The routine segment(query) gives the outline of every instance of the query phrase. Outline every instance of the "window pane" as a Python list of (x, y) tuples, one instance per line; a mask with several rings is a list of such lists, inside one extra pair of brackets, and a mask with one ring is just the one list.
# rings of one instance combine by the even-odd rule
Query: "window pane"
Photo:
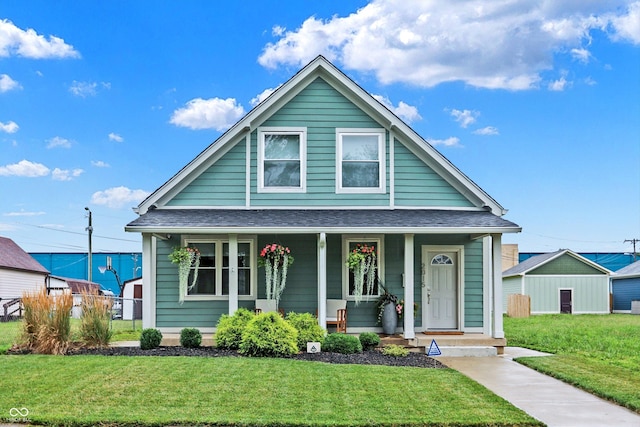
[(300, 159), (300, 135), (265, 135), (264, 159)]
[(377, 188), (380, 186), (379, 177), (379, 166), (378, 162), (342, 162), (342, 187), (346, 188), (351, 187), (370, 187)]
[(264, 187), (300, 187), (300, 162), (296, 160), (276, 161), (271, 160), (269, 161), (264, 161)]
[(240, 269), (238, 273), (238, 295), (251, 295), (250, 278), (250, 269)]
[[(251, 243), (238, 243), (238, 295), (251, 295), (250, 279), (251, 275), (250, 264), (250, 259)], [(225, 263), (222, 273), (222, 281), (223, 279), (222, 289), (223, 295), (229, 295), (229, 272), (228, 268), (229, 250), (229, 243), (223, 243), (223, 252)]]
[[(373, 295), (375, 296), (379, 295), (379, 259), (377, 256), (376, 272), (375, 280), (372, 292), (373, 293), (369, 294), (367, 288), (366, 279), (365, 277), (365, 282), (363, 285), (363, 295)], [(378, 250), (379, 246), (379, 241), (349, 241), (349, 252), (355, 249), (357, 245), (365, 245), (376, 248), (375, 249), (378, 256), (379, 254)], [(353, 296), (355, 287), (354, 282), (354, 276), (353, 272), (349, 269), (349, 295)]]
[(378, 135), (342, 135), (342, 160), (379, 160), (378, 149)]
[(200, 252), (201, 256), (200, 261), (200, 267), (216, 267), (215, 256), (215, 243), (199, 243), (197, 244), (192, 244), (189, 246), (197, 247)]
[[(190, 295), (211, 295), (215, 294), (215, 269), (199, 269), (198, 274), (198, 279), (196, 285), (187, 293)], [(189, 277), (189, 284), (191, 284), (193, 276), (193, 270)]]

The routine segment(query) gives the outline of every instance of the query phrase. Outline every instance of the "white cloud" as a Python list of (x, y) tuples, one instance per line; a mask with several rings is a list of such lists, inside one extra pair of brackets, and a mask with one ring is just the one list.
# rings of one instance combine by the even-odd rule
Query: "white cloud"
[(459, 123), (462, 128), (466, 128), (470, 125), (476, 122), (478, 115), (479, 117), (479, 112), (476, 111), (452, 109), (452, 110), (445, 109), (445, 111), (449, 111), (451, 116), (455, 119), (455, 121)]
[(52, 179), (58, 181), (69, 181), (81, 175), (84, 171), (83, 169), (63, 170), (59, 168), (55, 168), (52, 172)]
[(398, 106), (394, 106), (392, 102), (386, 97), (379, 95), (371, 95), (386, 107), (403, 120), (408, 123), (418, 120), (422, 118), (418, 112), (417, 108), (406, 103), (402, 101), (398, 102)]
[(81, 97), (94, 96), (97, 94), (97, 82), (80, 82), (74, 80), (69, 88), (69, 90), (73, 95)]
[(95, 167), (102, 168), (107, 168), (111, 166), (107, 163), (103, 161), (91, 161), (91, 165)]
[[(591, 31), (608, 31), (611, 37), (640, 42), (640, 2), (625, 0), (610, 2), (585, 1), (555, 2), (534, 2), (527, 0), (492, 2), (473, 0), (462, 2), (437, 2), (415, 1), (408, 8), (405, 0), (373, 0), (369, 4), (346, 17), (334, 16), (326, 20), (310, 17), (293, 31), (274, 26), (274, 42), (266, 45), (257, 61), (266, 68), (275, 68), (282, 65), (301, 66), (320, 54), (350, 70), (374, 74), (383, 85), (398, 82), (424, 87), (432, 87), (445, 82), (459, 81), (472, 86), (494, 89), (521, 90), (539, 88), (542, 73), (555, 68), (555, 61), (565, 55), (577, 55), (584, 59), (590, 56)], [(628, 10), (619, 5), (629, 4)]]
[(587, 49), (581, 48), (574, 48), (576, 49), (571, 49), (571, 53), (574, 59), (582, 63), (588, 63), (592, 55), (591, 54)]
[(5, 216), (16, 217), (28, 217), (45, 215), (47, 213), (43, 211), (31, 212), (22, 210), (18, 212), (10, 212), (2, 214)]
[(7, 133), (14, 133), (18, 131), (19, 127), (15, 122), (11, 121), (10, 121), (6, 123), (0, 122), (0, 131)]
[(48, 143), (46, 147), (47, 149), (58, 148), (71, 148), (72, 142), (73, 141), (68, 140), (68, 139), (57, 136), (52, 138), (47, 141)]
[(63, 39), (55, 36), (44, 37), (32, 29), (23, 30), (14, 25), (11, 21), (4, 19), (0, 21), (0, 57), (7, 57), (14, 55), (36, 59), (59, 58), (79, 58), (80, 54), (74, 49), (72, 45), (65, 43)]
[(473, 134), (482, 135), (499, 135), (499, 132), (497, 128), (492, 126), (486, 126), (488, 127), (481, 128), (474, 131), (473, 130)]
[(123, 142), (124, 140), (124, 138), (118, 134), (111, 132), (108, 136), (109, 140), (117, 142)]
[(47, 176), (50, 172), (49, 168), (42, 164), (28, 161), (29, 160), (23, 160), (17, 163), (4, 166), (0, 166), (0, 176), (7, 176), (30, 177), (38, 177)]
[(92, 196), (91, 203), (98, 205), (104, 205), (111, 208), (120, 208), (130, 203), (137, 204), (146, 198), (150, 193), (146, 191), (138, 189), (139, 190), (132, 190), (123, 186), (110, 188), (102, 191), (95, 192)]
[(171, 123), (177, 126), (185, 127), (196, 130), (199, 129), (215, 129), (218, 131), (224, 131), (230, 127), (245, 114), (244, 108), (236, 103), (234, 98), (223, 99), (217, 98), (205, 99), (197, 98), (187, 102), (185, 107), (175, 110), (170, 120)]
[(568, 82), (564, 76), (559, 79), (551, 82), (548, 85), (548, 89), (552, 91), (564, 91), (567, 86), (570, 86), (570, 82)]
[(281, 86), (276, 87), (278, 88), (270, 88), (266, 89), (255, 97), (250, 100), (250, 104), (253, 108), (254, 107), (269, 97), (276, 90)]
[(459, 142), (459, 138), (455, 137), (450, 137), (448, 138), (443, 140), (435, 139), (429, 139), (428, 141), (431, 145), (435, 146), (440, 145), (448, 147), (460, 147), (461, 145)]
[(21, 89), (21, 85), (16, 81), (12, 79), (9, 75), (5, 74), (0, 74), (0, 93), (7, 92), (11, 90), (17, 89)]

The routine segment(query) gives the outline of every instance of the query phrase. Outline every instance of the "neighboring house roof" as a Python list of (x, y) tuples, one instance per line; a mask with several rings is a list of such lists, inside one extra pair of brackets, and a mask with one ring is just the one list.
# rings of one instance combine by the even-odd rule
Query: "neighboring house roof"
[(505, 214), (506, 210), (403, 121), (322, 56), (318, 56), (228, 130), (181, 170), (137, 206), (137, 213), (144, 214), (155, 207), (161, 207), (190, 183), (214, 162), (217, 154), (224, 152), (226, 146), (237, 142), (239, 138), (257, 129), (275, 112), (296, 96), (301, 91), (319, 76), (350, 101), (387, 129), (406, 140), (428, 165), (458, 191), (463, 194), (479, 208), (486, 208), (493, 214), (501, 216)]
[(46, 275), (50, 272), (12, 240), (4, 237), (0, 237), (0, 268), (4, 268), (39, 273)]
[(428, 229), (434, 232), (444, 233), (469, 229), (468, 232), (512, 232), (521, 230), (519, 226), (487, 211), (457, 211), (421, 209), (368, 209), (364, 210), (334, 209), (255, 209), (245, 210), (223, 209), (158, 209), (149, 211), (127, 225), (126, 231), (164, 232), (187, 233), (196, 229), (200, 231), (207, 228), (214, 232), (233, 233), (240, 229), (244, 232), (261, 231), (267, 230), (283, 234), (318, 231), (347, 233), (351, 231), (370, 232), (387, 229), (396, 232), (409, 232)]
[(597, 264), (568, 249), (560, 249), (560, 250), (535, 256), (530, 258), (503, 272), (503, 278), (521, 275), (524, 275), (566, 254), (573, 257), (606, 274), (611, 274), (611, 271)]
[(63, 278), (67, 283), (71, 290), (72, 294), (79, 294), (85, 292), (89, 293), (90, 292), (101, 293), (101, 285), (97, 283), (90, 282), (85, 280), (74, 279), (68, 278)]
[(612, 279), (631, 278), (636, 277), (640, 277), (640, 259), (632, 264), (629, 265), (621, 269), (616, 271), (612, 277)]
[(129, 283), (138, 281), (142, 280), (142, 276), (138, 276), (140, 277), (133, 278), (125, 281), (122, 283), (125, 285)]

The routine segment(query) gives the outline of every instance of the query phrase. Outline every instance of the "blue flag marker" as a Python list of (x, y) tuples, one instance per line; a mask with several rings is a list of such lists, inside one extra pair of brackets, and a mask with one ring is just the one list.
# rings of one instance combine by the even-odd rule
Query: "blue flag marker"
[(434, 338), (432, 341), (428, 350), (427, 353), (428, 356), (436, 356), (441, 355), (441, 352)]

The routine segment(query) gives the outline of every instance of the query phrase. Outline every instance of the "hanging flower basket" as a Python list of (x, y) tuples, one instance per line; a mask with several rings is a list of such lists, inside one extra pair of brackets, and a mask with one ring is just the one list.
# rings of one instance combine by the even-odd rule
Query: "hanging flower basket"
[(355, 248), (350, 253), (347, 261), (347, 265), (354, 275), (354, 295), (355, 304), (358, 305), (362, 299), (365, 292), (365, 284), (366, 286), (366, 295), (372, 295), (376, 279), (377, 258), (375, 246), (370, 246), (366, 244), (357, 244)]
[[(198, 274), (198, 270), (200, 263), (200, 253), (198, 249), (194, 247), (176, 247), (168, 256), (172, 263), (178, 264), (179, 278), (179, 303), (182, 304), (187, 291), (192, 289), (197, 282)], [(191, 284), (188, 286), (188, 279), (192, 267), (194, 268), (194, 272)]]
[(289, 248), (279, 244), (274, 243), (266, 245), (261, 251), (258, 262), (259, 267), (265, 267), (266, 299), (275, 299), (277, 308), (282, 293), (286, 285), (287, 274), (289, 266), (293, 264), (294, 260)]

